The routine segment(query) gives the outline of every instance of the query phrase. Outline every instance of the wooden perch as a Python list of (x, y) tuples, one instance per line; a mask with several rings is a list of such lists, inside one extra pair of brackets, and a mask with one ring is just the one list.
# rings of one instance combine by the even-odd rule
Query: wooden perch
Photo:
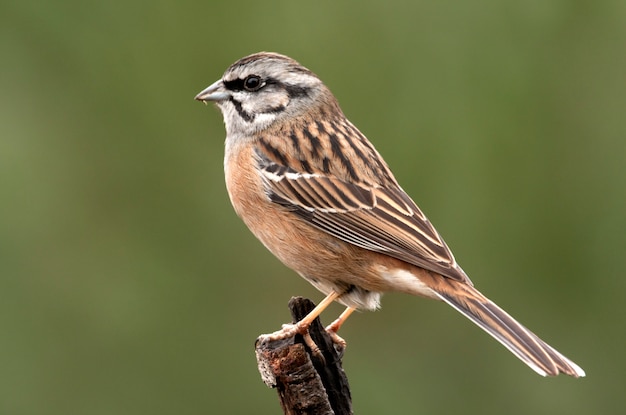
[[(317, 317), (309, 328), (309, 335), (320, 350), (313, 352), (301, 334), (289, 339), (268, 342), (257, 342), (255, 348), (259, 371), (264, 382), (269, 386), (277, 389), (283, 412), (290, 415), (300, 414), (343, 415), (352, 414), (351, 397), (347, 378), (341, 364), (343, 349), (339, 351)], [(301, 297), (294, 297), (288, 302), (294, 322), (299, 321), (311, 311), (315, 305), (312, 301)]]

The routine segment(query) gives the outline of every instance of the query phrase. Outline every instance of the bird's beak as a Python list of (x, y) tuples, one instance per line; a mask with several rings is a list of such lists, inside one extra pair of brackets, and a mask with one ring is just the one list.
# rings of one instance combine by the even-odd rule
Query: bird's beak
[(225, 88), (222, 80), (218, 80), (195, 96), (195, 100), (201, 101), (206, 103), (208, 101), (218, 102), (223, 101), (229, 99), (230, 95), (228, 91)]

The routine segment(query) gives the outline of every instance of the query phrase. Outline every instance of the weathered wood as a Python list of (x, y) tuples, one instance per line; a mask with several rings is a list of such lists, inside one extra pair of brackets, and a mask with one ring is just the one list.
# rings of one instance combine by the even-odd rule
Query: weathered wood
[[(259, 371), (264, 382), (269, 386), (277, 389), (283, 412), (290, 415), (319, 414), (347, 415), (352, 413), (351, 397), (347, 378), (341, 364), (343, 349), (339, 351), (317, 317), (309, 329), (309, 334), (320, 351), (312, 351), (302, 335), (297, 335), (292, 338), (269, 342), (257, 342), (255, 348)], [(300, 297), (293, 297), (288, 304), (295, 322), (299, 321), (315, 307), (313, 301)]]

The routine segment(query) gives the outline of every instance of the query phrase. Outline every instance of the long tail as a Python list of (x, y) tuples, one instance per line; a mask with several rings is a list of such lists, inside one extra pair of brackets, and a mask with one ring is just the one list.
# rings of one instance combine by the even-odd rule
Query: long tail
[(553, 376), (563, 373), (577, 378), (586, 376), (584, 370), (543, 341), (536, 335), (519, 323), (507, 313), (470, 285), (449, 280), (446, 288), (440, 285), (441, 289), (435, 290), (436, 295), (472, 321), (501, 343), (516, 356), (541, 376)]

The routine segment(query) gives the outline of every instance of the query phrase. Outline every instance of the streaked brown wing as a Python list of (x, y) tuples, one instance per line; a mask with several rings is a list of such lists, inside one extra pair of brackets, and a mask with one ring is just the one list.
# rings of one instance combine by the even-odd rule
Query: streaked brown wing
[(451, 252), (441, 237), (421, 211), (405, 192), (397, 186), (387, 188), (351, 183), (322, 174), (301, 173), (266, 159), (259, 163), (266, 191), (270, 200), (291, 210), (302, 218), (318, 228), (342, 240), (368, 250), (379, 252), (459, 281), (471, 283), (467, 277), (457, 265)]

